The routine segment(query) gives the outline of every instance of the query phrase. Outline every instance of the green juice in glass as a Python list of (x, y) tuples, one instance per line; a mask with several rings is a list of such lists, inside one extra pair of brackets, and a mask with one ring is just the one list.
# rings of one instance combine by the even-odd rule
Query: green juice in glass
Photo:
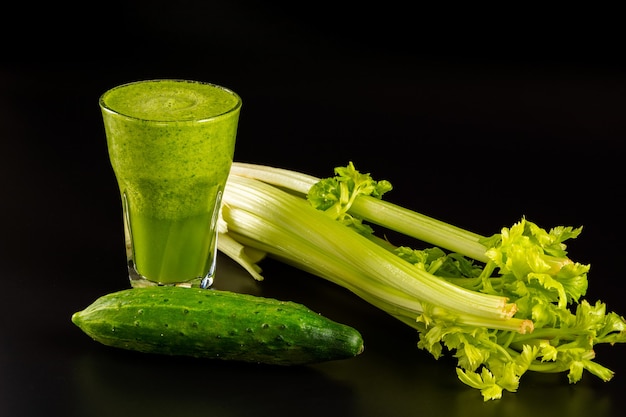
[(179, 284), (209, 286), (214, 272), (217, 234), (216, 226), (222, 194), (233, 159), (241, 100), (235, 92), (213, 84), (181, 80), (149, 80), (121, 85), (104, 93), (100, 99), (110, 159), (118, 183), (122, 201), (130, 280), (133, 286)]

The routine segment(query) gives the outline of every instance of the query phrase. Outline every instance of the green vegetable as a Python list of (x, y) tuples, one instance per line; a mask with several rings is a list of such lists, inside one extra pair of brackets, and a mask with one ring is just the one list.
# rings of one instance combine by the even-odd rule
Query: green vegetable
[(143, 352), (170, 355), (179, 355), (280, 365), (296, 365), (349, 358), (359, 355), (363, 350), (363, 341), (359, 332), (351, 327), (330, 320), (297, 303), (224, 291), (166, 286), (128, 289), (102, 296), (85, 309), (73, 314), (72, 321), (88, 335), (104, 345)]
[[(369, 175), (358, 172), (352, 163), (335, 169), (336, 177), (322, 179), (289, 170), (250, 164), (234, 163), (224, 197), (222, 235), (342, 286), (417, 330), (419, 334), (418, 346), (438, 358), (447, 350), (453, 351), (458, 360), (457, 375), (462, 382), (480, 390), (485, 400), (501, 398), (503, 391), (515, 392), (524, 372), (567, 372), (569, 383), (579, 382), (585, 369), (606, 382), (613, 377), (613, 372), (595, 361), (594, 345), (626, 342), (626, 321), (599, 301), (592, 305), (582, 298), (587, 291), (589, 266), (571, 261), (567, 256), (565, 241), (578, 236), (583, 228), (555, 227), (548, 231), (525, 219), (489, 237), (482, 236), (382, 200), (382, 195), (393, 187), (386, 181), (374, 181)], [(374, 226), (390, 229), (435, 246), (421, 250), (397, 246), (375, 235)], [(249, 260), (238, 259), (244, 266)]]

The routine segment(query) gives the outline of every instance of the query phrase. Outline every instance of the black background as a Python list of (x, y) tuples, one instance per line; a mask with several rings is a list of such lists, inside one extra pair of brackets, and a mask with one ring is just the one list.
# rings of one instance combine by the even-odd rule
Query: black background
[(103, 347), (90, 340), (70, 323), (70, 315), (106, 293), (128, 287), (124, 261), (119, 195), (109, 163), (97, 99), (105, 90), (121, 83), (148, 78), (186, 78), (218, 83), (239, 92), (244, 101), (235, 156), (237, 160), (284, 167), (320, 176), (331, 175), (333, 167), (353, 161), (358, 169), (394, 183), (387, 199), (481, 234), (493, 234), (524, 216), (546, 228), (559, 225), (584, 226), (582, 235), (567, 246), (573, 259), (590, 265), (588, 300), (605, 300), (610, 310), (626, 313), (623, 297), (624, 164), (626, 69), (622, 60), (622, 30), (616, 10), (525, 7), (460, 8), (451, 4), (438, 7), (389, 2), (355, 6), (339, 3), (175, 2), (133, 0), (81, 5), (58, 3), (6, 6), (2, 25), (3, 52), (0, 62), (0, 196), (0, 295), (0, 416), (219, 415), (309, 415), (380, 416), (529, 415), (612, 416), (618, 414), (625, 386), (624, 346), (598, 348), (598, 361), (617, 372), (612, 382), (602, 383), (589, 374), (571, 387), (565, 375), (524, 375), (518, 394), (505, 393), (503, 400), (484, 403), (479, 393), (456, 380), (453, 357), (436, 360), (416, 348), (416, 333), (342, 289), (270, 260), (263, 263), (265, 282), (255, 283), (228, 259), (221, 257), (216, 287), (301, 302), (320, 313), (358, 328), (366, 339), (366, 353), (355, 359), (301, 368), (279, 368), (143, 355)]

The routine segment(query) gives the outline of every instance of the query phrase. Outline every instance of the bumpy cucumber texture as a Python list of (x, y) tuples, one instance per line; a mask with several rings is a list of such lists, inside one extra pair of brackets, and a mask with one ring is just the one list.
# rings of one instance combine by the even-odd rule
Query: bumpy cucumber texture
[(354, 328), (331, 320), (297, 303), (225, 291), (164, 286), (127, 289), (100, 297), (85, 309), (72, 315), (72, 322), (96, 341), (109, 346), (149, 353), (198, 357), (282, 365), (297, 365), (349, 358), (359, 355), (363, 350), (363, 341), (360, 333)]

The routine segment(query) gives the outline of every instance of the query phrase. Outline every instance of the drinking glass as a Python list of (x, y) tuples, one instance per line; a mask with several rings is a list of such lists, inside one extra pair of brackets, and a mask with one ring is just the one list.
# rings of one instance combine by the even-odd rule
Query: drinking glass
[(217, 225), (222, 195), (233, 159), (238, 122), (242, 101), (236, 93), (226, 88), (210, 83), (190, 80), (162, 79), (132, 82), (112, 88), (101, 96), (99, 102), (103, 119), (110, 161), (120, 190), (130, 286), (168, 285), (211, 287), (215, 273), (217, 249)]

